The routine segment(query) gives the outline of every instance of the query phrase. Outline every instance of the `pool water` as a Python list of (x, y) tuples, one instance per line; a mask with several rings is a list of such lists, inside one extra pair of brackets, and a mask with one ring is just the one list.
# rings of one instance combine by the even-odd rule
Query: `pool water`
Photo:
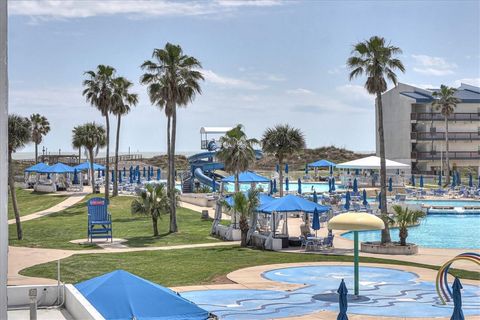
[(480, 201), (468, 200), (463, 201), (457, 200), (432, 200), (420, 199), (418, 200), (406, 200), (405, 202), (409, 204), (422, 204), (428, 206), (451, 206), (456, 207), (475, 206), (480, 207)]
[[(455, 214), (441, 214), (437, 215), (427, 215), (418, 226), (408, 228), (408, 236), (407, 241), (424, 247), (439, 248), (453, 248), (476, 249), (480, 249), (480, 238), (478, 235), (480, 227), (480, 215), (472, 214), (465, 215)], [(359, 231), (359, 240), (363, 242), (368, 241), (380, 241), (381, 237), (381, 231)], [(399, 241), (398, 232), (398, 228), (391, 228), (390, 233), (393, 241)], [(353, 240), (353, 232), (349, 232), (342, 235), (344, 237)]]
[[(328, 183), (323, 183), (319, 182), (315, 183), (303, 183), (302, 181), (301, 185), (302, 189), (302, 193), (313, 193), (314, 190), (318, 193), (328, 192)], [(289, 191), (295, 194), (298, 190), (298, 184), (295, 180), (289, 183)], [(234, 192), (234, 183), (229, 183), (224, 185), (225, 190), (229, 192)], [(241, 191), (249, 191), (251, 184), (249, 183), (244, 183), (240, 185)], [(256, 185), (264, 190), (269, 190), (269, 183), (260, 183)], [(336, 190), (343, 190), (343, 187), (336, 185)], [(279, 185), (277, 180), (277, 189), (279, 189)], [(284, 190), (286, 190), (286, 187), (284, 183)]]
[[(299, 289), (288, 291), (262, 290), (208, 290), (184, 292), (180, 294), (222, 319), (268, 319), (306, 315), (324, 310), (338, 312), (338, 298), (328, 301), (316, 300), (315, 296), (323, 294), (334, 294), (343, 278), (350, 293), (353, 293), (353, 266), (343, 266), (331, 265), (327, 266), (294, 267), (272, 270), (264, 273), (263, 277), (270, 280), (305, 285)], [(441, 305), (435, 289), (435, 283), (419, 280), (417, 275), (412, 273), (394, 269), (360, 266), (360, 294), (368, 299), (348, 303), (348, 315), (355, 314), (377, 316), (412, 317), (450, 317), (453, 309), (452, 304)], [(464, 284), (462, 292), (463, 310), (465, 315), (480, 315), (480, 287)]]

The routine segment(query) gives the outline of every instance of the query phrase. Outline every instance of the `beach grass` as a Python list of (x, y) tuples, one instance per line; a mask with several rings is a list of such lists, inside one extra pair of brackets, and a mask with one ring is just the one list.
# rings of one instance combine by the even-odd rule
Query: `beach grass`
[[(54, 206), (68, 198), (68, 195), (62, 195), (50, 194), (35, 192), (32, 190), (17, 188), (16, 190), (17, 202), (19, 209), (20, 216), (22, 216), (30, 214), (47, 209)], [(11, 199), (11, 195), (9, 193), (8, 216), (9, 220), (14, 218), (14, 213)]]
[[(126, 245), (133, 247), (166, 246), (186, 244), (218, 242), (218, 238), (210, 237), (211, 221), (202, 221), (199, 213), (188, 209), (178, 208), (177, 213), (177, 219), (180, 231), (176, 233), (168, 233), (169, 216), (164, 216), (158, 221), (160, 236), (153, 237), (151, 218), (144, 216), (132, 215), (129, 208), (134, 197), (124, 196), (111, 198), (109, 209), (112, 215), (113, 233), (114, 238), (122, 238), (127, 240)], [(87, 238), (87, 212), (86, 201), (93, 196), (89, 195), (79, 203), (62, 211), (34, 220), (23, 222), (24, 240), (16, 240), (15, 225), (10, 225), (10, 245), (47, 248), (68, 249), (89, 249), (93, 246), (73, 244), (68, 241)]]
[[(353, 262), (353, 256), (344, 256), (292, 253), (285, 253), (257, 250), (235, 246), (220, 247), (181, 249), (161, 251), (144, 251), (125, 253), (99, 254), (77, 254), (61, 260), (61, 267), (62, 281), (69, 283), (75, 283), (119, 269), (125, 270), (165, 286), (181, 286), (228, 282), (225, 276), (231, 272), (243, 268), (262, 265), (283, 263), (333, 261), (346, 262)], [(50, 262), (21, 270), (21, 275), (56, 279), (56, 262)], [(435, 270), (439, 267), (396, 260), (361, 257), (359, 261), (374, 263), (404, 265), (427, 268)], [(480, 279), (480, 274), (476, 272), (453, 270), (453, 273), (463, 279)]]

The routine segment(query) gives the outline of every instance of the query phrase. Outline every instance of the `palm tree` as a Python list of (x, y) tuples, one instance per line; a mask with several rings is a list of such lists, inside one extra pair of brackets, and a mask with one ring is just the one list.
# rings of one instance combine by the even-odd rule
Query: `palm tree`
[(284, 125), (276, 125), (275, 127), (266, 129), (261, 140), (262, 148), (264, 152), (274, 155), (277, 159), (279, 166), (279, 173), (280, 195), (282, 198), (283, 194), (283, 164), (286, 156), (294, 154), (298, 152), (306, 147), (305, 139), (303, 134), (300, 129), (296, 129), (286, 124)]
[(16, 224), (18, 241), (23, 239), (23, 235), (16, 195), (16, 191), (14, 181), (14, 166), (12, 156), (13, 153), (22, 148), (31, 141), (32, 127), (31, 123), (29, 119), (18, 115), (13, 114), (8, 116), (8, 163), (9, 167), (8, 176), (8, 180)]
[(233, 204), (230, 208), (240, 213), (240, 218), (241, 242), (241, 246), (246, 248), (248, 241), (248, 233), (250, 228), (248, 220), (251, 216), (253, 221), (251, 227), (254, 228), (253, 223), (256, 223), (256, 219), (253, 217), (256, 213), (256, 209), (259, 204), (259, 197), (260, 190), (253, 188), (251, 188), (246, 196), (243, 192), (236, 192), (233, 197)]
[(255, 151), (253, 146), (259, 142), (255, 139), (248, 139), (241, 124), (239, 124), (219, 139), (220, 148), (216, 157), (224, 163), (226, 171), (234, 174), (235, 180), (235, 192), (240, 192), (239, 183), (239, 174), (249, 168), (255, 160)]
[(83, 85), (85, 88), (82, 93), (90, 104), (98, 109), (105, 118), (106, 124), (106, 151), (105, 174), (105, 198), (109, 199), (109, 153), (110, 131), (109, 113), (111, 112), (114, 88), (113, 81), (116, 71), (113, 67), (105, 65), (98, 65), (95, 71), (86, 71), (87, 79), (83, 81)]
[[(200, 71), (201, 64), (196, 58), (183, 54), (182, 48), (178, 45), (167, 43), (163, 49), (154, 49), (152, 57), (155, 61), (147, 60), (140, 67), (147, 72), (141, 76), (141, 83), (148, 86), (148, 94), (152, 104), (157, 105), (160, 109), (164, 109), (167, 117), (167, 143), (168, 165), (168, 177), (167, 181), (169, 197), (171, 200), (175, 191), (175, 153), (176, 131), (176, 107), (185, 107), (188, 103), (193, 101), (197, 93), (201, 95), (201, 88), (199, 82), (204, 79)], [(175, 202), (170, 202), (170, 232), (177, 232), (178, 228), (176, 220), (176, 206)]]
[(376, 95), (376, 99), (378, 120), (378, 132), (381, 163), (380, 175), (381, 193), (381, 214), (386, 226), (382, 231), (381, 244), (391, 242), (389, 230), (387, 223), (387, 208), (386, 197), (387, 193), (386, 184), (386, 168), (383, 118), (382, 93), (387, 90), (387, 82), (385, 78), (389, 79), (395, 86), (397, 83), (397, 76), (394, 71), (397, 69), (404, 73), (405, 68), (402, 62), (394, 56), (402, 53), (401, 49), (386, 43), (385, 38), (374, 36), (353, 46), (352, 55), (347, 61), (347, 66), (351, 71), (349, 75), (350, 80), (365, 74), (368, 78), (364, 86), (369, 94)]
[(118, 163), (119, 144), (121, 121), (121, 117), (129, 112), (132, 106), (136, 106), (138, 102), (138, 94), (130, 93), (129, 91), (133, 85), (133, 83), (122, 77), (118, 77), (113, 80), (114, 86), (114, 92), (112, 108), (112, 113), (117, 116), (116, 144), (115, 149), (115, 157), (114, 170), (116, 179), (114, 180), (113, 191), (113, 196), (118, 196), (118, 178), (119, 174)]
[(408, 236), (408, 227), (416, 225), (420, 222), (421, 219), (425, 217), (425, 213), (420, 210), (409, 210), (408, 207), (403, 208), (402, 206), (398, 205), (394, 205), (393, 209), (395, 213), (393, 217), (389, 219), (389, 226), (395, 226), (399, 228), (399, 232), (400, 244), (402, 246), (406, 246), (406, 240)]
[(131, 206), (131, 210), (132, 214), (139, 214), (150, 215), (152, 220), (153, 232), (153, 236), (159, 236), (158, 227), (158, 219), (161, 218), (161, 215), (167, 213), (169, 209), (169, 202), (168, 198), (167, 193), (163, 184), (147, 184), (145, 190), (139, 192), (137, 199), (133, 200)]
[(38, 145), (42, 142), (43, 138), (50, 130), (50, 124), (46, 117), (36, 113), (37, 114), (32, 114), (30, 117), (30, 121), (32, 125), (32, 135), (31, 133), (32, 140), (35, 144), (35, 163), (38, 163)]
[(97, 155), (100, 148), (106, 146), (106, 135), (104, 127), (94, 123), (86, 123), (82, 125), (74, 127), (72, 131), (72, 144), (74, 148), (78, 148), (85, 147), (88, 154), (90, 165), (90, 178), (92, 189), (92, 193), (96, 192), (95, 191), (95, 173), (93, 163), (94, 165), (94, 157)]
[(446, 164), (446, 185), (450, 184), (450, 173), (449, 150), (449, 145), (448, 134), (449, 130), (448, 123), (448, 117), (453, 114), (457, 104), (461, 102), (461, 100), (455, 97), (456, 89), (449, 87), (445, 85), (441, 85), (440, 90), (432, 93), (432, 95), (435, 99), (432, 104), (432, 106), (440, 110), (441, 114), (444, 116), (445, 126), (445, 136), (446, 152), (445, 156)]

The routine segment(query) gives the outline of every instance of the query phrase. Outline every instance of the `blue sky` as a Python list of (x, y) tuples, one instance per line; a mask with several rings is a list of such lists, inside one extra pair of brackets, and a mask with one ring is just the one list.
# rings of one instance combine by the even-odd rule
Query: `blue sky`
[[(186, 54), (195, 56), (202, 62), (206, 81), (202, 84), (203, 92), (187, 109), (179, 111), (177, 151), (194, 151), (200, 148), (199, 130), (201, 126), (230, 126), (241, 122), (249, 135), (259, 138), (266, 127), (283, 122), (304, 130), (309, 148), (332, 144), (360, 151), (375, 150), (374, 100), (362, 87), (363, 78), (349, 83), (345, 62), (353, 44), (374, 35), (381, 35), (403, 49), (402, 59), (407, 69), (406, 74), (399, 74), (399, 81), (425, 87), (436, 87), (441, 84), (456, 85), (462, 82), (480, 86), (480, 1), (298, 1), (284, 2), (273, 0), (247, 1), (113, 1), (68, 0), (62, 1), (9, 0), (9, 48), (10, 112), (26, 115), (36, 112), (43, 114), (50, 120), (52, 129), (43, 144), (51, 150), (71, 150), (71, 131), (73, 126), (89, 121), (104, 123), (98, 112), (81, 97), (83, 72), (94, 68), (99, 64), (111, 64), (122, 75), (136, 83), (135, 90), (140, 96), (140, 103), (123, 121), (120, 150), (166, 152), (165, 118), (163, 113), (150, 105), (145, 88), (137, 83), (141, 73), (139, 65), (151, 56), (153, 48), (163, 47), (166, 42), (181, 44)], [(23, 151), (32, 151), (32, 145)]]

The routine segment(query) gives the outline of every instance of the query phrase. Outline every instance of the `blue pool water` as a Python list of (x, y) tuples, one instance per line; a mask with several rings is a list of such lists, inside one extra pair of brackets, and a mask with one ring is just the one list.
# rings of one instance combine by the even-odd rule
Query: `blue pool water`
[[(317, 294), (334, 294), (343, 278), (351, 295), (353, 291), (353, 267), (347, 266), (312, 266), (310, 267), (295, 267), (273, 270), (262, 274), (267, 279), (280, 282), (300, 284), (305, 285), (299, 289), (288, 291), (260, 290), (212, 290), (184, 292), (181, 295), (220, 317), (220, 319), (266, 319), (305, 315), (324, 310), (338, 312), (338, 297), (334, 302), (314, 299)], [(387, 268), (365, 267), (360, 267), (360, 295), (367, 297), (366, 301), (349, 302), (348, 309), (348, 315), (356, 314), (378, 316), (411, 317), (450, 317), (453, 309), (452, 304), (441, 305), (435, 289), (435, 284), (431, 282), (419, 281), (417, 274)], [(464, 315), (480, 315), (480, 288), (475, 286), (463, 285), (464, 289), (462, 293)]]
[[(480, 225), (480, 215), (470, 214), (466, 215), (454, 214), (447, 214), (443, 215), (427, 215), (418, 226), (408, 228), (408, 235), (407, 242), (411, 242), (425, 247), (438, 248), (453, 248), (480, 249), (480, 237), (478, 236)], [(364, 242), (367, 241), (379, 241), (381, 237), (381, 231), (361, 231), (359, 234), (359, 240)], [(399, 241), (398, 229), (392, 228), (390, 232), (393, 241)], [(342, 236), (349, 239), (353, 239), (353, 232), (342, 234)]]
[[(422, 199), (418, 199), (416, 200), (406, 200), (405, 203), (410, 204), (422, 204), (428, 206), (443, 206), (464, 207), (470, 207), (468, 206), (480, 207), (480, 201), (476, 200), (438, 200)], [(376, 198), (368, 198), (369, 203), (376, 202)]]
[[(315, 191), (318, 193), (328, 192), (328, 183), (319, 183), (321, 182), (313, 183), (302, 183), (302, 193), (309, 193)], [(289, 191), (295, 193), (297, 192), (298, 188), (298, 184), (295, 180), (289, 183)], [(234, 183), (229, 183), (225, 185), (226, 191), (230, 192), (234, 192)], [(240, 189), (243, 191), (248, 191), (250, 188), (250, 183), (240, 184)], [(257, 184), (257, 187), (261, 187), (265, 190), (269, 190), (269, 183), (263, 184)], [(341, 186), (336, 185), (336, 190), (344, 190)], [(277, 182), (277, 189), (279, 189), (278, 180)], [(285, 185), (284, 183), (284, 191), (285, 189)]]

